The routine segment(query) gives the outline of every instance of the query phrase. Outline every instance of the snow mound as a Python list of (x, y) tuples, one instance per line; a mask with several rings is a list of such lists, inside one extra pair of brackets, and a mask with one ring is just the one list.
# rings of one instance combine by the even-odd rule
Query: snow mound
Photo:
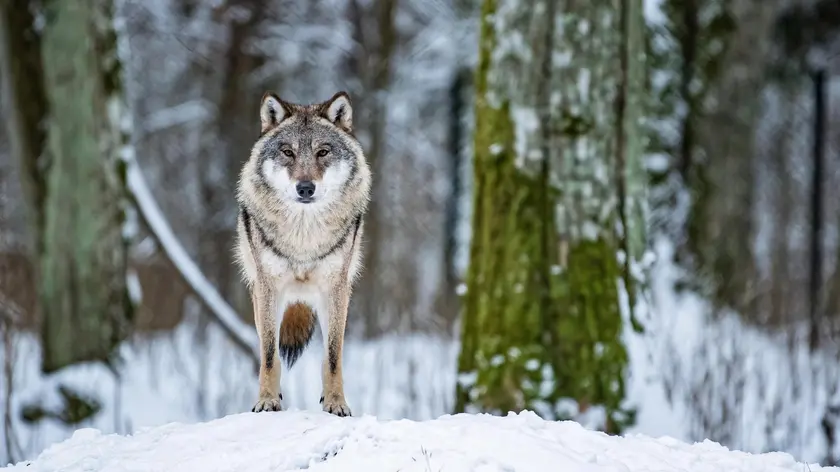
[(668, 437), (656, 439), (640, 435), (614, 437), (585, 429), (575, 422), (546, 422), (530, 411), (504, 417), (461, 414), (443, 416), (435, 420), (418, 422), (407, 420), (383, 421), (371, 416), (340, 418), (320, 412), (289, 411), (273, 413), (243, 413), (200, 424), (171, 424), (142, 430), (130, 436), (104, 435), (96, 429), (79, 429), (70, 439), (47, 448), (36, 460), (9, 466), (5, 471), (119, 472), (138, 471), (204, 471), (248, 472), (297, 470), (328, 471), (423, 471), (490, 471), (639, 472), (691, 471), (696, 472), (762, 472), (840, 470), (798, 463), (787, 453), (752, 454), (730, 450), (710, 441), (690, 445)]

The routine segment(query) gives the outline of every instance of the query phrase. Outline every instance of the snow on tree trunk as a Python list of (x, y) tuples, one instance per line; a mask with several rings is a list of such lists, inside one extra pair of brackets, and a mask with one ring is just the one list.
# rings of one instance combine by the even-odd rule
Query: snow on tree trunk
[[(617, 256), (620, 249), (629, 248), (633, 257), (639, 257), (644, 243), (640, 127), (643, 47), (641, 1), (579, 2), (569, 6), (554, 0), (530, 4), (513, 0), (484, 0), (481, 16), (480, 60), (477, 75), (473, 230), (462, 336), (456, 410), (500, 412), (532, 409), (547, 417), (575, 417), (595, 405), (605, 414), (592, 425), (615, 433), (633, 419), (622, 408), (627, 355), (621, 340), (622, 318), (619, 306), (619, 282), (623, 274)], [(622, 238), (621, 220), (627, 222), (629, 238)]]
[(552, 101), (557, 103), (558, 145), (552, 159), (552, 180), (561, 192), (556, 215), (559, 244), (558, 258), (552, 285), (559, 312), (555, 367), (559, 396), (576, 399), (580, 414), (590, 405), (603, 407), (605, 416), (599, 427), (615, 433), (633, 421), (631, 412), (623, 407), (625, 370), (628, 355), (621, 340), (622, 330), (618, 282), (622, 275), (616, 255), (621, 249), (632, 262), (641, 257), (644, 245), (644, 178), (641, 174), (642, 71), (644, 56), (641, 0), (619, 1), (582, 2), (563, 16), (561, 33), (555, 40), (557, 68), (552, 76)]
[(108, 360), (116, 344), (125, 336), (132, 309), (126, 286), (127, 244), (122, 230), (125, 219), (125, 179), (120, 153), (127, 138), (122, 131), (123, 105), (116, 33), (113, 26), (113, 4), (107, 0), (74, 2), (52, 0), (44, 2), (42, 44), (44, 76), (49, 105), (46, 154), (50, 165), (46, 178), (44, 248), (40, 260), (39, 290), (42, 316), (43, 371), (50, 372), (79, 361)]

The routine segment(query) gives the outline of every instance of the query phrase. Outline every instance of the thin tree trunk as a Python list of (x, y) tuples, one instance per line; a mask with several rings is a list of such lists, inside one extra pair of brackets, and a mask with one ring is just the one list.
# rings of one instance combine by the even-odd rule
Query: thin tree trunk
[(633, 269), (634, 265), (642, 260), (647, 244), (647, 177), (643, 164), (644, 145), (642, 123), (647, 103), (645, 80), (646, 61), (645, 53), (644, 23), (641, 2), (631, 1), (622, 4), (620, 17), (621, 31), (619, 91), (616, 103), (617, 148), (616, 187), (618, 193), (619, 215), (621, 224), (620, 247), (624, 255), (623, 276), (628, 296), (631, 322), (638, 331), (641, 327), (635, 317), (636, 294), (644, 283)]
[(384, 164), (386, 147), (387, 102), (385, 96), (392, 81), (392, 57), (397, 41), (395, 18), (399, 0), (381, 0), (373, 3), (367, 8), (357, 0), (351, 0), (349, 13), (354, 26), (354, 37), (359, 48), (351, 61), (351, 68), (363, 85), (363, 94), (356, 102), (363, 118), (358, 125), (369, 133), (370, 140), (366, 155), (374, 176), (371, 207), (365, 219), (364, 270), (353, 303), (360, 308), (364, 324), (363, 336), (367, 338), (377, 337), (392, 320), (383, 320), (383, 301), (386, 297), (382, 289), (383, 255), (385, 248), (387, 231), (382, 216), (385, 207), (380, 202), (387, 197), (387, 189), (381, 177)]
[(450, 105), (449, 142), (449, 153), (451, 161), (447, 170), (450, 176), (450, 188), (446, 200), (444, 235), (443, 267), (438, 297), (435, 304), (441, 331), (445, 333), (450, 333), (457, 318), (459, 301), (456, 291), (456, 287), (460, 281), (455, 264), (455, 258), (457, 246), (457, 227), (460, 219), (459, 208), (459, 202), (463, 194), (463, 185), (461, 175), (461, 169), (463, 160), (463, 125), (465, 92), (470, 75), (466, 69), (457, 69), (449, 90)]
[(761, 91), (767, 81), (768, 41), (773, 13), (778, 3), (759, 0), (725, 3), (705, 0), (697, 13), (701, 18), (709, 17), (702, 34), (713, 39), (723, 46), (712, 52), (709, 40), (702, 53), (705, 62), (696, 66), (704, 72), (697, 78), (703, 92), (695, 97), (691, 105), (697, 114), (694, 141), (697, 154), (704, 156), (703, 161), (696, 163), (687, 183), (692, 195), (688, 216), (686, 248), (695, 264), (693, 269), (710, 289), (708, 293), (716, 306), (733, 308), (749, 318), (754, 317), (757, 298), (755, 283), (757, 275), (753, 249), (754, 227), (753, 170), (756, 128), (759, 118)]
[(245, 8), (250, 12), (245, 22), (232, 18), (230, 28), (230, 42), (224, 60), (222, 90), (216, 132), (218, 145), (215, 149), (214, 164), (225, 172), (213, 172), (212, 165), (205, 166), (201, 181), (201, 191), (206, 205), (208, 230), (202, 236), (201, 265), (225, 298), (241, 313), (249, 313), (250, 298), (234, 267), (231, 249), (235, 234), (235, 208), (233, 194), (241, 168), (250, 153), (250, 147), (259, 134), (256, 114), (263, 91), (251, 89), (248, 85), (251, 74), (263, 64), (263, 57), (248, 52), (247, 43), (265, 16), (266, 2), (259, 0), (238, 0), (227, 8)]

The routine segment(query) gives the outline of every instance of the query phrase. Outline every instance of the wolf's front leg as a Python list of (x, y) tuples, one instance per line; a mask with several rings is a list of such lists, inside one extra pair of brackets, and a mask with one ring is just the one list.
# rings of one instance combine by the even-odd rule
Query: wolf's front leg
[[(342, 365), (343, 346), (350, 293), (349, 285), (344, 281), (332, 285), (328, 299), (328, 318), (325, 322), (321, 321), (322, 331), (325, 341), (325, 353), (323, 365), (322, 379), (323, 391), (321, 400), (324, 411), (339, 416), (351, 416), (351, 411), (346, 402), (343, 388)], [(325, 324), (327, 329), (323, 329)]]
[(252, 296), (256, 325), (260, 346), (259, 391), (258, 399), (252, 410), (253, 412), (272, 411), (280, 411), (282, 397), (279, 391), (280, 365), (277, 350), (277, 341), (276, 336), (277, 332), (276, 309), (276, 290), (267, 283), (262, 281), (257, 281), (254, 285)]

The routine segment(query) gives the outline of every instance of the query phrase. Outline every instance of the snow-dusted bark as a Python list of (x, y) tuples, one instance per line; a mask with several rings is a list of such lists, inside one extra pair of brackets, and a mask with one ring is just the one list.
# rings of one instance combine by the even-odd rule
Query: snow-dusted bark
[(462, 351), (459, 362), (459, 378), (456, 410), (462, 411), (490, 411), (501, 413), (510, 410), (533, 409), (545, 395), (539, 391), (540, 369), (546, 358), (541, 335), (545, 313), (551, 307), (547, 282), (549, 242), (553, 231), (545, 222), (553, 219), (540, 146), (539, 94), (545, 94), (546, 81), (541, 71), (547, 54), (540, 54), (553, 36), (553, 17), (546, 2), (538, 2), (531, 9), (516, 1), (500, 2), (484, 0), (481, 13), (480, 54), (476, 82), (472, 240), (462, 327)]
[[(605, 423), (598, 426), (616, 432), (632, 420), (623, 406), (625, 369), (627, 364), (627, 353), (621, 340), (622, 322), (617, 284), (623, 273), (626, 281), (631, 281), (630, 267), (641, 258), (644, 247), (644, 214), (645, 180), (641, 172), (642, 147), (643, 83), (642, 69), (644, 62), (641, 0), (581, 3), (563, 16), (559, 36), (555, 38), (556, 60), (552, 76), (552, 102), (557, 105), (553, 116), (558, 129), (556, 153), (551, 155), (552, 183), (561, 194), (555, 209), (559, 240), (556, 264), (553, 268), (552, 288), (558, 309), (556, 374), (560, 396), (574, 398), (583, 409), (587, 405), (602, 405), (606, 413)], [(626, 253), (617, 259), (618, 251)], [(618, 265), (624, 261), (625, 271)]]
[(43, 369), (48, 372), (79, 361), (109, 359), (116, 344), (126, 335), (132, 309), (126, 285), (126, 240), (123, 232), (125, 217), (125, 183), (120, 154), (127, 139), (122, 130), (123, 106), (121, 75), (111, 1), (66, 2), (62, 0), (44, 2), (41, 50), (49, 111), (45, 124), (47, 131), (46, 155), (50, 165), (46, 173), (45, 217), (39, 286), (43, 344)]
[[(627, 248), (638, 258), (644, 245), (640, 130), (643, 45), (640, 1), (604, 1), (569, 4), (553, 0), (529, 3), (512, 0), (484, 0), (481, 19), (480, 61), (477, 76), (473, 227), (471, 258), (462, 331), (463, 349), (459, 364), (458, 409), (502, 411), (532, 408), (546, 416), (567, 417), (583, 414), (588, 407), (600, 406), (607, 415), (594, 426), (617, 432), (628, 420), (622, 409), (624, 371), (627, 358), (621, 339), (622, 319), (619, 307), (619, 250)], [(622, 220), (630, 231), (625, 243)]]

